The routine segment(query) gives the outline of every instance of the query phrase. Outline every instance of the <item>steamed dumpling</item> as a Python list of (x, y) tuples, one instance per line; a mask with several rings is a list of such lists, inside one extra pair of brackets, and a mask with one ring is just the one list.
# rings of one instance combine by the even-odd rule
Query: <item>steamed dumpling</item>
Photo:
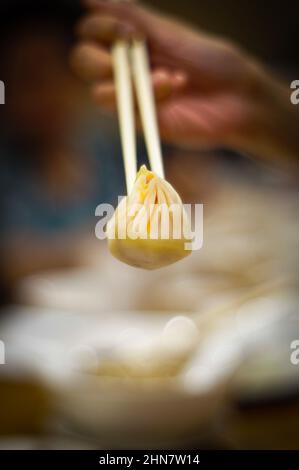
[(189, 255), (188, 243), (191, 239), (191, 227), (180, 197), (169, 183), (148, 169), (143, 165), (138, 172), (134, 186), (131, 193), (121, 201), (113, 216), (107, 224), (107, 233), (109, 248), (112, 254), (121, 261), (130, 265), (147, 269), (154, 269), (171, 264)]

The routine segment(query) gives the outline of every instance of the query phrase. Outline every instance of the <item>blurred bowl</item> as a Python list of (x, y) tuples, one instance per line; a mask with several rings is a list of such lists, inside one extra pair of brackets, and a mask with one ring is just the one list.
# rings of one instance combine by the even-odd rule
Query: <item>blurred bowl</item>
[[(100, 445), (109, 448), (171, 448), (193, 443), (197, 439), (207, 434), (216, 418), (227, 403), (229, 384), (241, 360), (241, 343), (232, 340), (232, 330), (221, 330), (202, 339), (200, 347), (185, 365), (177, 376), (169, 377), (148, 377), (144, 378), (128, 377), (102, 376), (74, 369), (73, 359), (67, 356), (56, 355), (43, 371), (46, 381), (52, 392), (55, 413), (63, 429), (69, 433), (94, 440)], [(154, 317), (150, 311), (146, 314), (139, 312), (139, 317), (143, 316), (145, 323)], [(133, 315), (126, 323), (136, 326), (136, 319)], [(107, 336), (104, 325), (100, 336)], [(102, 349), (108, 348), (107, 343)], [(82, 341), (86, 344), (86, 338)]]
[(224, 407), (229, 403), (228, 396), (232, 389), (232, 380), (243, 359), (244, 345), (250, 350), (258, 337), (262, 341), (272, 322), (284, 321), (284, 313), (280, 308), (285, 302), (284, 295), (280, 303), (257, 304), (254, 300), (249, 309), (234, 310), (222, 318), (218, 315), (211, 329), (200, 328), (201, 337), (199, 346), (178, 374), (172, 377), (151, 378), (115, 377), (87, 373), (80, 363), (74, 368), (74, 350), (92, 350), (97, 344), (100, 355), (108, 351), (116, 337), (127, 328), (141, 329), (148, 332), (161, 330), (174, 313), (160, 312), (158, 316), (152, 312), (116, 312), (99, 315), (78, 314), (38, 308), (32, 309), (21, 308), (7, 316), (8, 324), (1, 331), (2, 338), (15, 352), (14, 363), (18, 362), (32, 368), (49, 393), (53, 418), (65, 432), (90, 439), (99, 446), (109, 448), (173, 448), (198, 443), (198, 438), (206, 435)]

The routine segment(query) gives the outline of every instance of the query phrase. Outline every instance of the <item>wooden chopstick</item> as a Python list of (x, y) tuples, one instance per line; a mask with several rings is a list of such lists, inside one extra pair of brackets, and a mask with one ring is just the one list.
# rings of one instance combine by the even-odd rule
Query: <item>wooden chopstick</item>
[(141, 40), (134, 40), (131, 47), (132, 69), (133, 77), (142, 124), (151, 169), (159, 176), (164, 178), (164, 173), (161, 146), (156, 114), (155, 101), (152, 86), (150, 69), (147, 50), (145, 42)]
[(129, 193), (133, 186), (136, 177), (137, 169), (136, 134), (134, 112), (134, 105), (132, 79), (133, 78), (135, 87), (138, 105), (151, 169), (159, 176), (164, 178), (164, 172), (160, 139), (157, 121), (154, 96), (152, 86), (150, 69), (147, 50), (145, 42), (140, 40), (134, 40), (131, 45), (127, 42), (123, 40), (119, 40), (112, 46), (112, 53), (119, 124), (126, 179), (127, 191)]
[(134, 112), (134, 103), (131, 76), (129, 50), (130, 47), (128, 43), (122, 40), (118, 40), (112, 47), (112, 53), (116, 93), (118, 114), (120, 132), (126, 179), (127, 192), (129, 193), (133, 186), (136, 177), (137, 169), (136, 136)]

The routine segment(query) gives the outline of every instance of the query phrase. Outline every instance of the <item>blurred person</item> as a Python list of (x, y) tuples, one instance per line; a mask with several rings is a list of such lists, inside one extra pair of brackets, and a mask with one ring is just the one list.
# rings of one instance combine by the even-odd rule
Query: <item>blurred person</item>
[(74, 22), (80, 12), (75, 2), (48, 1), (40, 2), (28, 0), (24, 2), (3, 2), (0, 7), (1, 27), (0, 39), (1, 53), (1, 78), (6, 84), (6, 103), (3, 107), (4, 114), (1, 123), (0, 143), (1, 239), (0, 248), (2, 261), (1, 278), (3, 285), (10, 286), (20, 277), (37, 270), (78, 264), (83, 256), (85, 238), (90, 243), (94, 242), (95, 208), (100, 202), (116, 202), (118, 194), (124, 194), (122, 166), (118, 138), (110, 129), (109, 120), (105, 123), (100, 115), (87, 107), (82, 85), (74, 76), (68, 65), (68, 58), (73, 39)]
[(87, 0), (86, 4), (90, 11), (77, 27), (81, 41), (73, 53), (72, 60), (74, 68), (81, 77), (92, 83), (92, 92), (95, 102), (104, 109), (111, 110), (115, 109), (115, 93), (112, 78), (112, 65), (109, 51), (111, 44), (117, 37), (131, 38), (145, 38), (149, 47), (152, 65), (152, 80), (156, 96), (159, 127), (164, 141), (180, 146), (197, 149), (210, 147), (229, 148), (250, 155), (258, 160), (271, 166), (284, 167), (290, 173), (297, 172), (299, 162), (298, 109), (290, 103), (290, 88), (278, 81), (256, 60), (236, 45), (224, 38), (218, 38), (201, 31), (197, 31), (173, 19), (158, 14), (144, 7), (126, 2), (114, 3), (97, 0)]

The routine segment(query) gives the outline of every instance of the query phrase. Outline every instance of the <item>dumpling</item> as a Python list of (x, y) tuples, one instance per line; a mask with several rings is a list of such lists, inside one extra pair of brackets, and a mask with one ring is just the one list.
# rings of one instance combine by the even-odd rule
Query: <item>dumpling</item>
[(122, 200), (107, 225), (106, 232), (111, 253), (119, 260), (132, 266), (148, 269), (156, 269), (173, 263), (187, 256), (191, 253), (189, 246), (191, 238), (191, 226), (180, 197), (170, 184), (162, 178), (158, 177), (154, 172), (150, 171), (143, 164), (138, 173), (131, 193)]

